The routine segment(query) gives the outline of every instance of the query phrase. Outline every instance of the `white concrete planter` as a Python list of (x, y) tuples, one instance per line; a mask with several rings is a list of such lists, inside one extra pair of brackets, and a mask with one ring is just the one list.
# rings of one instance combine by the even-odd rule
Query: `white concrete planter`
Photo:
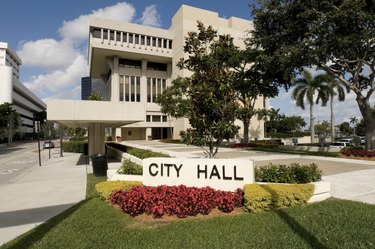
[(326, 181), (319, 181), (321, 182), (316, 182), (310, 183), (314, 185), (314, 191), (313, 195), (308, 202), (309, 203), (319, 202), (327, 199), (331, 197), (330, 190), (331, 190), (331, 186), (330, 182)]
[(140, 165), (143, 165), (143, 160), (134, 156), (117, 149), (116, 149), (112, 147), (108, 146), (108, 152), (107, 150), (108, 156), (109, 158), (113, 158), (117, 160), (122, 162), (126, 159), (130, 159), (133, 162)]

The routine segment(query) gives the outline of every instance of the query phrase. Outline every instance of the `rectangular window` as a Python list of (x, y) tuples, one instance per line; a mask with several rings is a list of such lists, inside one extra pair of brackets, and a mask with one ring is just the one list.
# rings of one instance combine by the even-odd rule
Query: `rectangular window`
[(172, 49), (172, 40), (169, 40), (169, 49)]
[(168, 43), (167, 45), (168, 41), (169, 40), (164, 39), (163, 46), (163, 48), (167, 48), (167, 47)]
[(149, 37), (147, 37), (147, 46), (150, 46), (151, 44), (151, 38)]
[(150, 115), (146, 115), (146, 122), (151, 122), (151, 116)]
[(104, 40), (108, 39), (108, 30), (104, 29), (103, 30), (103, 38)]
[(160, 117), (162, 116), (158, 115), (153, 115), (152, 118), (152, 122), (161, 122), (161, 118)]
[(150, 104), (151, 100), (151, 78), (147, 78), (147, 102), (149, 102)]
[(125, 101), (128, 102), (129, 102), (129, 76), (125, 76)]
[(162, 120), (163, 122), (167, 122), (167, 116), (162, 116)]
[(135, 44), (139, 44), (139, 35), (136, 34), (135, 37)]
[(129, 43), (131, 43), (132, 45), (133, 41), (133, 34), (131, 33), (129, 33)]
[(158, 38), (158, 47), (161, 48), (162, 46), (162, 39), (160, 38)]
[(145, 45), (145, 36), (144, 35), (140, 35), (141, 39), (141, 45)]
[(162, 79), (162, 94), (166, 89), (166, 79)]
[(158, 98), (161, 94), (161, 89), (162, 91), (161, 86), (161, 79), (157, 79), (157, 96)]
[(110, 31), (110, 40), (113, 40), (114, 42), (114, 31)]
[(135, 77), (133, 76), (129, 77), (131, 78), (131, 102), (135, 102)]
[(101, 38), (101, 29), (94, 29), (93, 33), (93, 37), (96, 38)]
[(155, 47), (156, 47), (156, 39), (154, 36), (152, 39), (152, 46)]
[(124, 76), (120, 75), (120, 79), (119, 90), (119, 99), (120, 101), (124, 101)]
[(156, 81), (155, 77), (152, 81), (152, 98), (151, 102), (156, 102)]
[(136, 77), (136, 102), (140, 102), (140, 77)]
[(117, 41), (121, 41), (121, 32), (120, 31), (116, 31), (116, 39)]

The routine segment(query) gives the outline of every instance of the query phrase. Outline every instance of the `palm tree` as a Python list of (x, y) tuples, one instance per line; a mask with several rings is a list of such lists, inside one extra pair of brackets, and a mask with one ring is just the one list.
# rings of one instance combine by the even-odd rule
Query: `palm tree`
[[(331, 117), (331, 141), (333, 142), (335, 139), (335, 122), (334, 103), (334, 96), (336, 95), (338, 96), (338, 100), (341, 102), (345, 100), (345, 90), (344, 85), (339, 81), (333, 77), (331, 76), (327, 83), (330, 89), (329, 90), (330, 105)], [(349, 89), (345, 89), (347, 90), (349, 93)]]
[(354, 134), (355, 135), (356, 135), (356, 131), (355, 130), (356, 126), (358, 123), (359, 122), (357, 117), (353, 117), (351, 118), (350, 119), (350, 124), (353, 124)]
[(295, 79), (293, 83), (294, 87), (292, 94), (293, 99), (296, 100), (296, 105), (300, 107), (304, 110), (305, 108), (305, 97), (307, 102), (310, 106), (310, 123), (311, 143), (315, 142), (314, 141), (314, 127), (313, 106), (315, 101), (317, 105), (321, 99), (322, 105), (325, 106), (329, 99), (329, 88), (327, 84), (328, 79), (329, 76), (325, 74), (321, 74), (313, 77), (311, 73), (306, 70), (302, 72), (303, 77)]

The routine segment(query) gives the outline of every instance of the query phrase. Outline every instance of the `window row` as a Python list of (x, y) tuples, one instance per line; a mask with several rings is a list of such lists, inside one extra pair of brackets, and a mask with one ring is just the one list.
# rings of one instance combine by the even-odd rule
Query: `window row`
[(167, 116), (165, 115), (146, 115), (146, 122), (167, 122)]
[(119, 99), (120, 101), (131, 102), (140, 102), (140, 77), (136, 76), (132, 76), (120, 75), (119, 86)]
[(138, 34), (126, 32), (118, 31), (103, 29), (96, 28), (93, 32), (93, 37), (96, 38), (121, 42), (133, 44), (143, 45), (156, 47), (168, 49), (172, 49), (172, 40), (168, 39)]
[(147, 102), (151, 103), (155, 103), (158, 96), (160, 95), (165, 91), (166, 87), (166, 79), (148, 78), (147, 79)]
[[(137, 60), (125, 59), (120, 58), (119, 61), (119, 67), (132, 68), (134, 68), (141, 69), (142, 65), (142, 61)], [(163, 63), (149, 62), (147, 62), (147, 70), (166, 71), (167, 71), (167, 64)]]

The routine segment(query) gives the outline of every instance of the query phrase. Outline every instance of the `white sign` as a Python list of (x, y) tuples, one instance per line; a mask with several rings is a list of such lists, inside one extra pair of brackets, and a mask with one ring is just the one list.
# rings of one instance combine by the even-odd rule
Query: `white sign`
[(149, 158), (143, 160), (143, 184), (148, 186), (169, 185), (181, 185), (201, 187), (209, 186), (218, 190), (233, 191), (238, 188), (242, 188), (246, 184), (254, 183), (254, 169), (252, 160), (234, 159), (194, 159), (160, 158)]

